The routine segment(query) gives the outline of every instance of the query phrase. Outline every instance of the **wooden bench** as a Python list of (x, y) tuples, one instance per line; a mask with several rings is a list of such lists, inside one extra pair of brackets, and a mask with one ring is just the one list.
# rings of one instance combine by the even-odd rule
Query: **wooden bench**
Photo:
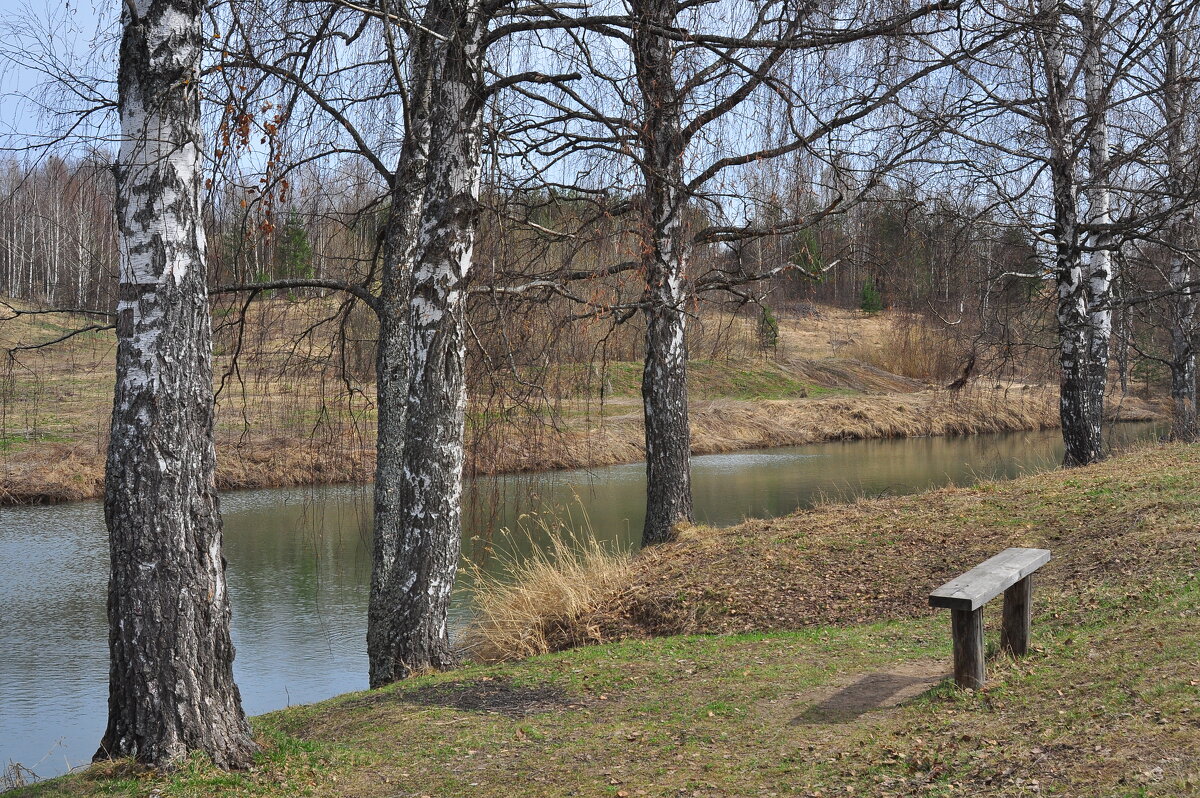
[(1001, 649), (1019, 657), (1027, 652), (1029, 641), (1032, 597), (1032, 574), (1050, 559), (1050, 550), (1028, 548), (1009, 548), (935, 590), (929, 596), (930, 606), (950, 608), (951, 614), (954, 655), (954, 672), (956, 684), (962, 688), (978, 688), (986, 682), (983, 624), (983, 606), (1001, 592), (1005, 593), (1001, 639)]

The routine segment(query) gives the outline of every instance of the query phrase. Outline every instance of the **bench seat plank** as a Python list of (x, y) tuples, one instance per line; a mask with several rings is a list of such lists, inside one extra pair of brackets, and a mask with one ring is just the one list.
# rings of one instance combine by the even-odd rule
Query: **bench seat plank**
[(1049, 550), (1029, 548), (1009, 548), (967, 572), (948, 582), (929, 595), (930, 606), (970, 611), (974, 611), (1049, 561), (1051, 554)]

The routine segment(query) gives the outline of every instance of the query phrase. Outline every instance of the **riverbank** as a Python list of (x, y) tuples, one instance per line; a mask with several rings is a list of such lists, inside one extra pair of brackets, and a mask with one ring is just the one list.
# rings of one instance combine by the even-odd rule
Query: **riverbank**
[[(170, 777), (141, 774), (118, 762), (18, 792), (18, 796), (148, 795), (557, 796), (939, 795), (1200, 796), (1200, 631), (1200, 504), (1200, 447), (1149, 446), (1096, 466), (905, 497), (827, 506), (771, 521), (752, 521), (727, 530), (693, 529), (677, 544), (634, 557), (628, 582), (571, 623), (599, 625), (611, 637), (635, 637), (504, 664), (474, 666), (255, 718), (254, 727), (265, 748), (253, 772), (228, 775), (194, 762)], [(994, 659), (985, 690), (963, 694), (945, 683), (950, 654), (948, 617), (924, 605), (927, 590), (1007, 545), (1043, 545), (1055, 552), (1035, 587), (1034, 650), (1023, 660)], [(988, 608), (989, 640), (997, 634), (998, 607)], [(719, 634), (656, 637), (676, 630)]]
[[(1052, 388), (1026, 383), (977, 381), (962, 391), (937, 390), (924, 380), (900, 375), (846, 354), (875, 359), (901, 371), (913, 364), (883, 357), (901, 319), (826, 308), (818, 316), (781, 317), (780, 347), (769, 355), (742, 347), (726, 358), (692, 360), (689, 377), (693, 453), (707, 454), (850, 439), (914, 437), (1050, 429), (1058, 426), (1057, 394)], [(374, 476), (373, 383), (347, 383), (335, 368), (335, 356), (322, 350), (305, 351), (307, 366), (281, 355), (261, 354), (237, 364), (222, 348), (216, 355), (218, 486), (223, 490), (369, 482)], [(109, 332), (80, 335), (61, 347), (25, 352), (0, 389), (0, 506), (86, 500), (102, 497), (104, 456), (112, 391), (113, 338)], [(479, 475), (584, 468), (638, 462), (644, 458), (639, 363), (615, 361), (604, 366), (563, 367), (554, 380), (560, 392), (532, 405), (492, 412), (485, 397), (473, 397), (468, 416), (468, 474)], [(0, 326), (0, 348), (57, 337), (70, 327), (46, 317), (23, 317)], [(1110, 396), (1109, 421), (1154, 421), (1166, 418), (1159, 402)], [(286, 323), (249, 328), (247, 338), (267, 338), (264, 351), (288, 350), (290, 331)], [(746, 319), (736, 319), (742, 337), (748, 336)]]
[[(1052, 429), (1058, 426), (1057, 398), (1045, 388), (1013, 386), (997, 388), (973, 388), (959, 392), (936, 391), (860, 396), (835, 394), (818, 398), (741, 400), (731, 399), (695, 400), (691, 407), (692, 452), (697, 455), (809, 444), (827, 441), (979, 434)], [(578, 469), (639, 462), (645, 458), (640, 406), (628, 400), (613, 400), (593, 414), (582, 412), (552, 422), (526, 418), (492, 424), (488, 436), (472, 447), (467, 463), (468, 473), (480, 476), (561, 469)], [(350, 428), (324, 428), (310, 437), (275, 436), (264, 439), (225, 432), (219, 435), (217, 480), (220, 490), (286, 487), (367, 482), (372, 480), (376, 454), (368, 431)], [(96, 442), (42, 440), (25, 443), (0, 457), (0, 506), (90, 500), (103, 496), (104, 453)], [(1165, 418), (1152, 403), (1131, 398), (1110, 411), (1109, 422), (1159, 421)]]
[(541, 637), (550, 651), (620, 639), (695, 634), (731, 634), (800, 628), (824, 624), (848, 625), (925, 614), (927, 592), (1007, 546), (1030, 546), (1054, 550), (1056, 560), (1039, 575), (1040, 584), (1065, 596), (1087, 593), (1094, 585), (1135, 573), (1173, 568), (1196, 568), (1200, 532), (1188, 522), (1200, 517), (1200, 506), (1179, 484), (1200, 486), (1200, 448), (1152, 445), (1088, 468), (1047, 473), (903, 497), (868, 499), (820, 507), (772, 520), (756, 520), (725, 528), (693, 527), (682, 530), (679, 541), (650, 549), (636, 555), (621, 582), (568, 615), (556, 611), (551, 601), (534, 602), (544, 615), (524, 617), (525, 628), (476, 629), (484, 659), (505, 658), (508, 637)]

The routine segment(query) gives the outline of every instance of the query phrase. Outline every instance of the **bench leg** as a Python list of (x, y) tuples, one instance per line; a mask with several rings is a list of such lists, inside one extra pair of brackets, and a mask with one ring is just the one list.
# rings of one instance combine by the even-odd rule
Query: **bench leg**
[(986, 680), (983, 625), (983, 607), (973, 611), (965, 610), (951, 610), (952, 630), (954, 653), (954, 671), (956, 684), (963, 689), (976, 689), (982, 687)]
[(1032, 574), (1019, 581), (1005, 591), (1003, 607), (1003, 620), (1001, 636), (1001, 649), (1017, 657), (1027, 654), (1030, 636), (1032, 593)]

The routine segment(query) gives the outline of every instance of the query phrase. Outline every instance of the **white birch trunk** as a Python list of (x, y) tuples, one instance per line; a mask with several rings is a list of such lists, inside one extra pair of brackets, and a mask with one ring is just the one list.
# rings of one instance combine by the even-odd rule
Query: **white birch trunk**
[[(1041, 41), (1047, 96), (1044, 109), (1048, 142), (1055, 234), (1055, 269), (1058, 299), (1056, 314), (1059, 338), (1060, 382), (1060, 417), (1065, 448), (1064, 464), (1070, 466), (1092, 463), (1102, 457), (1102, 425), (1103, 393), (1096, 395), (1097, 375), (1094, 363), (1096, 352), (1092, 337), (1093, 322), (1091, 297), (1094, 285), (1083, 261), (1076, 157), (1072, 137), (1072, 113), (1066, 50), (1067, 31), (1058, 0), (1045, 0), (1041, 7), (1044, 24)], [(1103, 203), (1104, 199), (1097, 194), (1092, 201)], [(1088, 77), (1085, 92), (1093, 82)], [(1097, 140), (1094, 133), (1088, 148)]]
[(375, 687), (432, 668), (446, 668), (455, 663), (445, 626), (460, 553), (466, 393), (464, 378), (466, 295), (477, 223), (484, 96), (483, 39), (485, 29), (480, 0), (442, 0), (429, 5), (424, 26), (439, 35), (415, 65), (431, 87), (430, 140), (426, 178), (417, 225), (408, 324), (408, 390), (394, 555), (378, 586), (380, 602), (389, 615), (378, 620), (379, 635), (371, 661), (370, 683)]
[[(1165, 232), (1169, 249), (1168, 285), (1175, 292), (1169, 300), (1171, 394), (1173, 403), (1172, 436), (1175, 440), (1192, 441), (1200, 440), (1200, 422), (1197, 409), (1196, 360), (1193, 341), (1197, 300), (1189, 287), (1196, 277), (1189, 250), (1194, 237), (1195, 215), (1190, 209), (1186, 211), (1173, 210)], [(1165, 4), (1163, 17), (1166, 60), (1163, 81), (1164, 110), (1167, 133), (1168, 204), (1181, 203), (1185, 195), (1189, 167), (1188, 148), (1185, 142), (1185, 111), (1193, 94), (1182, 80), (1184, 52), (1180, 40), (1180, 10), (1173, 1)]]
[(635, 0), (631, 8), (637, 24), (634, 31), (634, 58), (644, 115), (642, 138), (643, 174), (645, 184), (642, 261), (647, 286), (645, 294), (647, 327), (642, 385), (647, 466), (647, 506), (642, 538), (643, 546), (673, 539), (677, 524), (694, 520), (690, 479), (690, 432), (688, 418), (686, 327), (686, 287), (689, 245), (685, 238), (684, 219), (687, 203), (683, 177), (684, 138), (682, 131), (682, 100), (673, 73), (672, 41), (654, 31), (674, 27), (678, 8), (675, 0)]
[(1112, 211), (1111, 173), (1109, 167), (1108, 79), (1105, 58), (1106, 27), (1094, 0), (1085, 0), (1083, 11), (1085, 106), (1091, 126), (1088, 142), (1088, 225), (1090, 229), (1087, 265), (1088, 337), (1088, 378), (1086, 388), (1089, 394), (1089, 426), (1094, 430), (1095, 448), (1086, 462), (1092, 462), (1103, 457), (1102, 427), (1112, 332), (1112, 287), (1115, 277), (1111, 235)]
[(205, 753), (220, 767), (248, 767), (255, 749), (232, 674), (233, 650), (215, 477), (210, 327), (200, 201), (200, 131), (197, 81), (201, 49), (200, 0), (136, 0), (126, 6), (118, 83), (121, 130), (117, 201), (120, 236), (117, 375), (106, 476), (105, 513), (110, 536), (109, 637), (111, 659), (108, 726), (96, 758), (131, 757), (152, 766), (171, 767), (195, 750)]
[[(385, 230), (383, 274), (377, 311), (380, 325), (376, 356), (377, 392), (377, 454), (374, 493), (374, 545), (367, 634), (370, 682), (373, 686), (390, 680), (379, 675), (392, 673), (395, 607), (404, 599), (396, 589), (395, 571), (403, 522), (404, 492), (404, 447), (409, 381), (408, 309), (420, 214), (428, 176), (429, 131), (431, 104), (429, 75), (418, 73), (409, 95), (406, 110), (404, 145), (393, 181), (392, 202)], [(425, 63), (430, 39), (419, 33), (413, 39), (416, 64)]]

